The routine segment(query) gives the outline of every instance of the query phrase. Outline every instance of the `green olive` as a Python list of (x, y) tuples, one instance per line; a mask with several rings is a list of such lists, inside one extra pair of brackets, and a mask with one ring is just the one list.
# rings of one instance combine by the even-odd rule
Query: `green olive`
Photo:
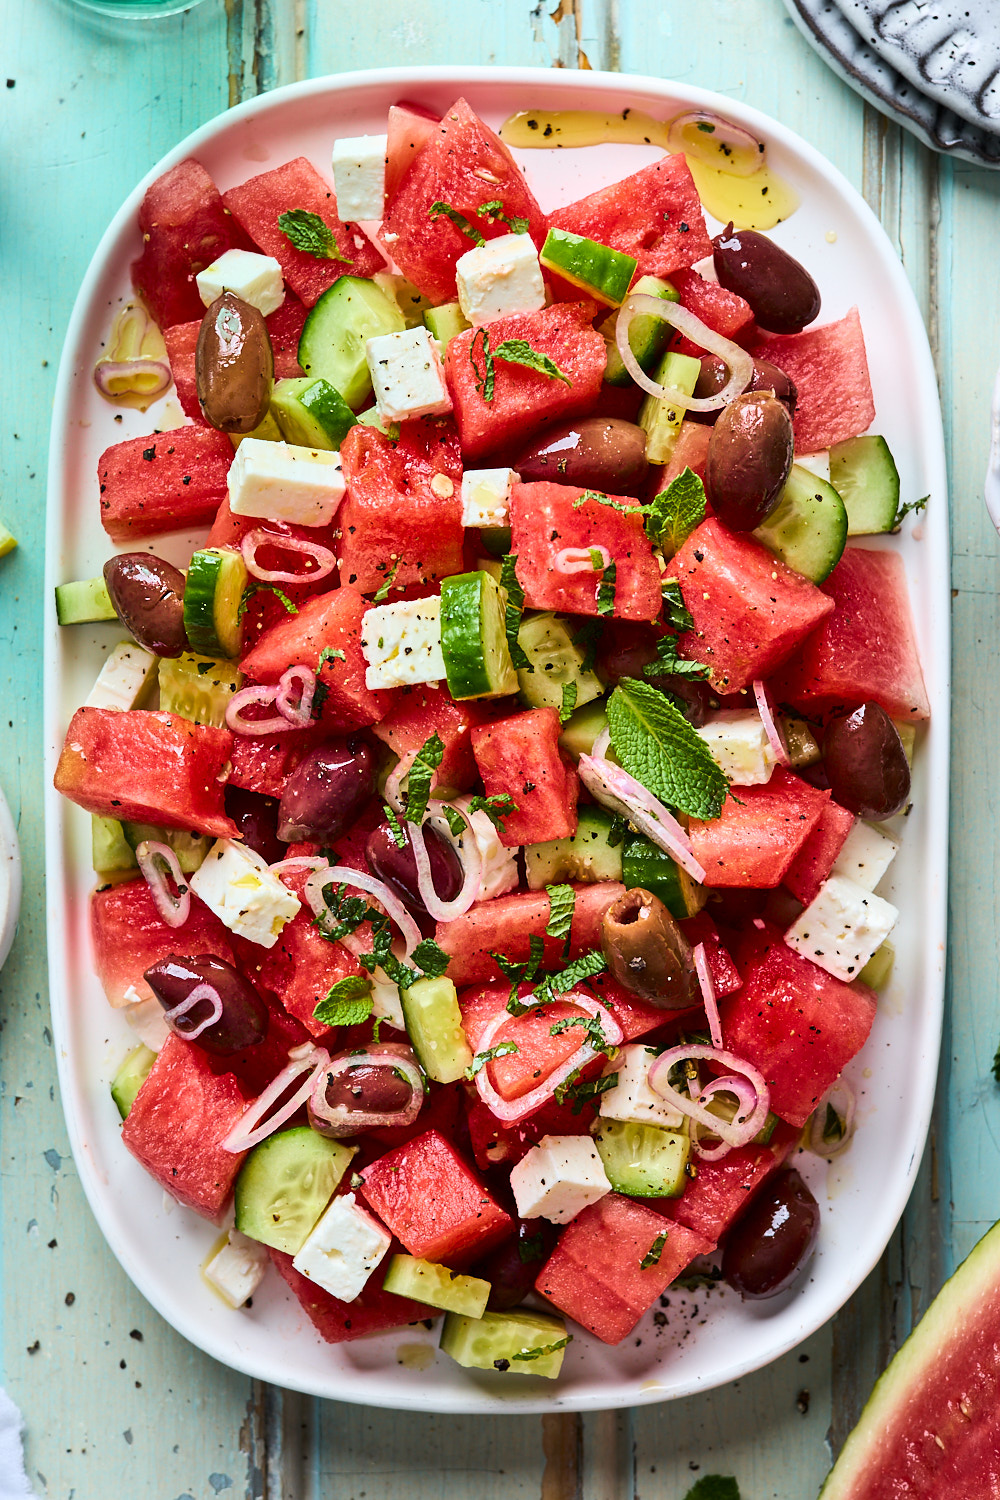
[(658, 1008), (671, 1011), (683, 1009), (696, 1003), (698, 992), (695, 966), (691, 948), (679, 926), (663, 903), (651, 892), (637, 886), (618, 897), (605, 912), (602, 925), (602, 948), (613, 977), (627, 989)]

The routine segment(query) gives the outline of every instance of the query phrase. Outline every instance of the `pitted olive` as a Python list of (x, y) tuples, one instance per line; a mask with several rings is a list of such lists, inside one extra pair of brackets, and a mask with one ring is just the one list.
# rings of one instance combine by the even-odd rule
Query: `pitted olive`
[(602, 924), (602, 948), (613, 977), (628, 990), (663, 1010), (680, 1010), (696, 1003), (698, 991), (695, 965), (691, 948), (679, 926), (659, 898), (641, 887), (636, 887), (617, 898), (606, 910)]
[(160, 657), (178, 657), (188, 648), (183, 619), (184, 574), (163, 559), (141, 552), (118, 554), (104, 564), (103, 573), (106, 587), (115, 612), (140, 646)]
[(233, 434), (245, 434), (257, 427), (267, 413), (273, 382), (273, 353), (265, 321), (260, 311), (230, 292), (224, 292), (206, 311), (199, 332), (196, 349), (196, 375), (198, 399), (207, 422), (218, 430)]

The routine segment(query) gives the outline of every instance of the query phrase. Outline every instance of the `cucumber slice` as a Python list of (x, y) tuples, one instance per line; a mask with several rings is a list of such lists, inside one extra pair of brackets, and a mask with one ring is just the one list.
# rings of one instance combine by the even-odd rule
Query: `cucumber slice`
[(667, 854), (642, 835), (626, 834), (623, 848), (622, 879), (627, 889), (640, 888), (648, 890), (660, 899), (676, 919), (681, 920), (697, 914), (705, 905), (708, 897), (707, 889), (696, 882)]
[(338, 391), (326, 380), (305, 378), (284, 379), (277, 382), (272, 393), (270, 407), (284, 440), (291, 444), (312, 449), (337, 451), (346, 435), (357, 419)]
[(602, 698), (585, 705), (574, 712), (567, 721), (560, 736), (559, 743), (577, 762), (581, 754), (592, 754), (595, 741), (608, 726), (606, 711), (606, 699)]
[(690, 1137), (685, 1133), (674, 1133), (653, 1125), (605, 1119), (595, 1134), (594, 1140), (613, 1190), (634, 1197), (676, 1197), (683, 1192), (687, 1179), (685, 1170), (690, 1152)]
[(584, 672), (585, 649), (573, 642), (573, 628), (568, 621), (551, 612), (523, 615), (518, 632), (518, 640), (531, 666), (517, 670), (520, 697), (530, 707), (562, 707), (564, 685), (576, 684), (576, 706), (580, 707), (602, 696), (604, 691), (603, 684), (593, 671)]
[(137, 868), (137, 862), (133, 846), (126, 838), (120, 821), (92, 814), (91, 821), (92, 864), (96, 873), (101, 876)]
[(471, 326), (465, 317), (458, 302), (454, 301), (426, 309), (423, 315), (423, 322), (442, 348), (442, 352), (453, 338)]
[(248, 437), (255, 438), (264, 441), (283, 441), (282, 432), (270, 407), (263, 418), (256, 428), (244, 434), (229, 434), (230, 438), (233, 444), (234, 450), (238, 450), (241, 442)]
[(243, 684), (243, 676), (233, 664), (213, 657), (184, 653), (180, 657), (161, 659), (158, 670), (160, 707), (163, 711), (182, 716), (202, 725), (219, 728), (225, 727), (225, 713), (230, 700)]
[(614, 819), (606, 810), (594, 805), (580, 806), (577, 830), (574, 836), (525, 846), (524, 852), (527, 882), (530, 889), (539, 890), (550, 884), (569, 882), (592, 883), (606, 881), (621, 882), (623, 873), (622, 844), (612, 846), (609, 841)]
[(446, 977), (420, 979), (400, 993), (407, 1033), (423, 1069), (429, 1078), (440, 1083), (452, 1083), (462, 1078), (473, 1059), (462, 1025), (462, 1019), (454, 983)]
[[(633, 318), (629, 328), (629, 343), (633, 354), (644, 371), (649, 372), (663, 356), (672, 330), (669, 324), (650, 315), (643, 315)], [(629, 385), (631, 378), (618, 350), (615, 335), (618, 314), (616, 309), (597, 327), (607, 342), (607, 364), (604, 378), (607, 383), (619, 386)], [(657, 296), (670, 301), (679, 302), (679, 293), (669, 282), (656, 276), (647, 275), (637, 279), (630, 292)]]
[(858, 979), (875, 991), (881, 991), (888, 985), (894, 966), (895, 950), (891, 942), (886, 941), (878, 948), (858, 975)]
[(816, 583), (822, 583), (830, 574), (843, 553), (848, 533), (847, 513), (839, 495), (833, 487), (809, 471), (794, 464), (775, 510), (752, 534), (791, 568)]
[(517, 691), (518, 677), (514, 669), (506, 636), (504, 603), (498, 583), (488, 572), (481, 570), (444, 578), (441, 588), (441, 641), (449, 692), (454, 699), (504, 696)]
[(540, 263), (599, 301), (613, 307), (619, 306), (627, 295), (637, 264), (634, 257), (564, 229), (550, 227), (539, 255)]
[[(647, 432), (646, 457), (651, 464), (664, 465), (669, 463), (686, 409), (671, 404), (668, 399), (646, 395), (639, 412), (639, 425)], [(701, 371), (701, 360), (674, 352), (668, 352), (658, 367), (655, 378), (661, 384), (671, 386), (691, 396)]]
[(121, 824), (122, 836), (131, 850), (136, 851), (140, 843), (150, 841), (163, 843), (173, 850), (183, 873), (191, 875), (201, 867), (214, 841), (211, 836), (204, 836), (185, 830), (169, 829), (147, 824), (126, 821)]
[(485, 551), (493, 557), (501, 558), (510, 552), (511, 544), (511, 529), (507, 527), (490, 527), (481, 529), (479, 534), (481, 543)]
[(240, 607), (248, 579), (247, 570), (240, 552), (217, 548), (206, 548), (193, 553), (187, 574), (183, 602), (185, 632), (193, 650), (210, 657), (239, 658), (241, 647)]
[(877, 434), (852, 438), (830, 449), (830, 480), (842, 499), (848, 518), (848, 535), (885, 533), (893, 530), (900, 500), (900, 482), (897, 467), (885, 439)]
[(375, 273), (372, 279), (378, 288), (397, 306), (403, 317), (406, 329), (423, 325), (426, 312), (432, 310), (431, 300), (420, 292), (414, 284), (401, 274), (384, 271)]
[(451, 1312), (478, 1319), (485, 1312), (492, 1285), (486, 1280), (452, 1271), (445, 1266), (403, 1254), (392, 1256), (383, 1283), (384, 1290)]
[(54, 591), (58, 624), (64, 626), (118, 619), (102, 576), (88, 580), (70, 582), (56, 586)]
[(235, 1188), (235, 1228), (250, 1237), (293, 1256), (301, 1249), (339, 1184), (357, 1148), (323, 1137), (306, 1125), (275, 1133), (250, 1151), (238, 1175)]
[(318, 300), (306, 318), (298, 346), (298, 362), (307, 375), (324, 378), (339, 392), (349, 407), (356, 411), (373, 391), (366, 359), (366, 345), (369, 338), (405, 330), (405, 319), (396, 303), (370, 280), (342, 275)]
[(145, 1045), (141, 1045), (129, 1053), (115, 1074), (110, 1086), (110, 1092), (122, 1120), (126, 1118), (139, 1091), (156, 1061), (157, 1054)]
[(822, 752), (810, 726), (805, 720), (791, 715), (779, 715), (781, 732), (788, 752), (791, 765), (795, 769), (808, 767), (817, 763), (822, 759)]
[(564, 1322), (556, 1317), (520, 1308), (511, 1312), (488, 1312), (480, 1319), (449, 1312), (442, 1328), (440, 1348), (463, 1367), (554, 1378), (559, 1374), (569, 1336)]

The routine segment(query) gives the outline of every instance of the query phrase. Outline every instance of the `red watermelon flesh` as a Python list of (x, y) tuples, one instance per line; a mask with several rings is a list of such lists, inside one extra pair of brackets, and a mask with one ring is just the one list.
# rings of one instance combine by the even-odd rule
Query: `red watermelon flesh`
[(707, 912), (703, 911), (692, 917), (683, 921), (681, 925), (685, 937), (692, 948), (703, 943), (716, 997), (720, 998), (735, 991), (742, 983), (742, 978), (728, 950), (723, 943), (716, 925)]
[(496, 711), (487, 700), (454, 701), (446, 688), (424, 684), (402, 689), (394, 706), (372, 731), (403, 761), (412, 757), (435, 732), (444, 744), (443, 757), (432, 778), (432, 792), (435, 796), (468, 790), (473, 786), (479, 775), (472, 751), (471, 731), (491, 719)]
[(817, 452), (866, 431), (876, 417), (864, 339), (857, 307), (840, 320), (793, 335), (771, 336), (753, 347), (753, 357), (770, 361), (793, 380), (798, 394), (793, 426), (796, 452), (803, 454)]
[(450, 340), (444, 361), (465, 457), (471, 462), (491, 453), (519, 451), (533, 434), (552, 421), (588, 414), (599, 400), (607, 358), (605, 340), (591, 325), (598, 306), (593, 302), (560, 302), (535, 313), (510, 315), (485, 326), (492, 350), (507, 340), (525, 340), (535, 351), (552, 359), (569, 383), (524, 366), (500, 359), (494, 363), (495, 381), (491, 400), (486, 401), (476, 385), (483, 384), (470, 359), (471, 340), (477, 336), (475, 355), (478, 368), (483, 371), (482, 339), (471, 329)]
[(195, 363), (196, 349), (201, 323), (200, 319), (171, 325), (163, 330), (164, 342), (178, 400), (185, 414), (198, 424), (206, 425), (197, 395), (196, 370)]
[(688, 1180), (681, 1198), (656, 1200), (657, 1211), (717, 1242), (748, 1205), (756, 1191), (786, 1159), (798, 1141), (800, 1132), (797, 1128), (779, 1122), (768, 1145), (749, 1145), (734, 1149), (719, 1161), (698, 1161), (697, 1177)]
[(667, 277), (713, 253), (698, 194), (683, 154), (668, 156), (550, 215), (549, 225), (582, 235), (637, 259), (637, 275), (652, 274)]
[(123, 441), (106, 449), (98, 462), (101, 522), (113, 542), (125, 543), (170, 532), (210, 525), (227, 495), (227, 478), (234, 452), (228, 436), (207, 426), (195, 425)]
[(308, 310), (304, 303), (287, 289), (283, 304), (265, 319), (273, 353), (275, 379), (300, 377), (303, 373), (298, 361), (297, 353), (299, 340)]
[(247, 246), (248, 242), (233, 218), (227, 213), (215, 183), (200, 162), (190, 158), (178, 163), (150, 185), (139, 208), (138, 220), (144, 243), (142, 255), (131, 264), (131, 279), (162, 331), (175, 324), (202, 318), (204, 307), (194, 278), (230, 248)]
[[(308, 309), (344, 273), (367, 278), (386, 267), (382, 255), (356, 227), (342, 222), (337, 215), (334, 190), (305, 157), (300, 157), (252, 178), (222, 195), (224, 204), (261, 251), (279, 261), (285, 282)], [(294, 247), (277, 223), (284, 212), (299, 209), (319, 216), (331, 231), (342, 259), (321, 259)]]
[[(543, 966), (555, 969), (562, 967), (563, 942), (546, 936), (545, 929), (551, 913), (548, 893), (521, 891), (473, 905), (465, 914), (447, 923), (437, 923), (435, 937), (438, 944), (450, 957), (448, 975), (457, 986), (499, 981), (503, 977), (490, 952), (498, 950), (513, 961), (522, 963), (529, 958), (531, 934), (544, 938)], [(571, 930), (570, 958), (600, 946), (601, 922), (608, 905), (624, 892), (624, 886), (614, 881), (575, 886), (576, 899)]]
[[(148, 885), (142, 877), (94, 892), (91, 907), (91, 930), (95, 968), (110, 1004), (118, 1009), (134, 1000), (153, 1000), (153, 993), (143, 977), (146, 968), (172, 953), (184, 955), (211, 954), (231, 964), (235, 962), (230, 933), (192, 892), (189, 919), (179, 928), (170, 927), (160, 917)], [(131, 987), (137, 992), (134, 998), (126, 993)]]
[(585, 549), (602, 546), (609, 552), (616, 569), (613, 605), (614, 618), (652, 622), (659, 618), (662, 606), (660, 571), (645, 533), (639, 502), (621, 496), (616, 504), (636, 507), (628, 514), (592, 499), (579, 506), (580, 499), (592, 491), (545, 481), (514, 485), (510, 503), (511, 549), (517, 556), (517, 577), (525, 591), (527, 607), (543, 610), (561, 610), (591, 616), (599, 616), (598, 596), (603, 574), (593, 572), (557, 573), (555, 560), (564, 548)]
[(362, 1192), (370, 1207), (412, 1255), (453, 1266), (483, 1254), (512, 1233), (512, 1222), (470, 1166), (439, 1131), (430, 1130), (379, 1158), (364, 1170)]
[(445, 202), (475, 224), (486, 240), (510, 232), (503, 222), (477, 217), (477, 211), (488, 202), (502, 200), (506, 216), (528, 219), (530, 234), (540, 248), (546, 232), (546, 220), (507, 147), (476, 115), (464, 99), (458, 99), (435, 127), (387, 201), (383, 229), (389, 251), (402, 272), (436, 304), (456, 298), (455, 263), (473, 245), (469, 238), (444, 214), (432, 220), (429, 211), (433, 202)]
[(403, 102), (390, 107), (388, 114), (386, 161), (384, 188), (386, 203), (393, 199), (403, 178), (422, 147), (433, 137), (441, 123), (440, 117), (419, 105)]
[(707, 519), (694, 531), (670, 562), (666, 576), (679, 580), (685, 604), (695, 620), (695, 629), (680, 636), (678, 650), (682, 657), (707, 663), (712, 684), (719, 692), (735, 694), (758, 678), (767, 679), (832, 610), (832, 601), (808, 579), (791, 569), (753, 538), (730, 531), (714, 518)]
[(826, 804), (814, 830), (799, 851), (783, 877), (783, 883), (805, 906), (810, 904), (829, 875), (843, 845), (855, 821), (854, 815), (832, 800)]
[(311, 732), (301, 734), (294, 731), (286, 735), (265, 737), (234, 735), (228, 784), (266, 796), (280, 799), (288, 778), (316, 742)]
[[(751, 330), (754, 318), (753, 311), (743, 298), (723, 287), (717, 282), (707, 280), (693, 270), (685, 269), (673, 272), (670, 279), (680, 295), (681, 304), (687, 308), (708, 327), (728, 339), (742, 343)], [(677, 333), (672, 340), (670, 347), (700, 359), (706, 350)]]
[(650, 470), (650, 480), (647, 490), (650, 497), (667, 488), (673, 479), (689, 468), (704, 482), (712, 426), (685, 418), (681, 424), (668, 465), (655, 467)]
[(544, 706), (478, 726), (471, 731), (472, 749), (487, 795), (513, 795), (516, 808), (504, 816), (499, 840), (509, 848), (572, 836), (576, 833), (579, 780), (574, 766), (563, 759), (559, 744), (561, 725), (558, 710)]
[(809, 638), (773, 684), (776, 697), (814, 715), (841, 706), (853, 707), (868, 699), (876, 700), (893, 718), (916, 722), (929, 718), (930, 710), (914, 635), (903, 561), (897, 553), (848, 547), (822, 589), (834, 601), (835, 609)]
[(709, 887), (742, 887), (771, 888), (780, 884), (796, 856), (814, 831), (830, 798), (830, 792), (818, 790), (782, 767), (775, 768), (767, 784), (739, 787), (735, 796), (724, 801), (721, 817), (710, 821), (690, 820), (689, 833), (693, 854), (706, 871), (705, 884)]
[(591, 1104), (585, 1104), (575, 1115), (569, 1102), (561, 1105), (552, 1100), (526, 1119), (510, 1125), (500, 1121), (479, 1097), (475, 1096), (468, 1104), (468, 1129), (476, 1165), (485, 1172), (501, 1164), (509, 1170), (545, 1135), (587, 1134), (597, 1112)]
[(336, 1298), (294, 1268), (292, 1257), (271, 1247), (269, 1252), (273, 1265), (291, 1289), (321, 1337), (328, 1343), (348, 1342), (366, 1335), (404, 1326), (427, 1318), (428, 1306), (387, 1292), (378, 1283), (380, 1274), (377, 1270), (356, 1299), (348, 1303)]

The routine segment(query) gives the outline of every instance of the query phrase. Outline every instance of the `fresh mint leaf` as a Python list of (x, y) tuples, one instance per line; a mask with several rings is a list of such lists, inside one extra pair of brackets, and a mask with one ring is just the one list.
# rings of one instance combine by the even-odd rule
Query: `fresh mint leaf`
[(338, 648), (327, 646), (320, 653), (316, 668), (316, 672), (317, 676), (321, 673), (326, 663), (330, 661), (338, 660), (342, 662), (346, 662), (346, 655), (344, 651)]
[(444, 804), (443, 812), (452, 834), (456, 839), (461, 837), (468, 827), (467, 820), (457, 809), (449, 804)]
[(557, 379), (572, 387), (572, 381), (555, 363), (550, 357), (532, 348), (525, 340), (519, 339), (503, 340), (493, 352), (493, 359), (500, 359), (526, 367), (553, 379)]
[(572, 1112), (575, 1116), (581, 1113), (585, 1105), (616, 1086), (619, 1080), (618, 1072), (591, 1080), (582, 1080), (578, 1070), (554, 1090), (554, 1097), (557, 1103), (562, 1104), (568, 1102), (572, 1104)]
[(643, 673), (647, 678), (667, 675), (695, 679), (705, 679), (709, 674), (709, 668), (706, 664), (678, 657), (676, 637), (670, 634), (665, 634), (656, 641), (657, 660), (644, 666)]
[(561, 706), (559, 712), (560, 724), (565, 724), (575, 710), (578, 696), (578, 685), (576, 680), (562, 684)]
[(575, 909), (576, 893), (570, 884), (552, 884), (545, 887), (550, 903), (550, 914), (545, 933), (555, 939), (565, 939), (568, 945)]
[(433, 938), (425, 938), (417, 945), (410, 956), (413, 963), (420, 969), (424, 976), (432, 979), (443, 976), (450, 964), (450, 956), (442, 950)]
[(604, 568), (603, 552), (601, 548), (597, 546), (593, 546), (589, 548), (591, 567), (595, 573), (602, 572)]
[(395, 810), (387, 803), (383, 803), (383, 810), (395, 844), (401, 850), (407, 847), (407, 835), (401, 824)]
[(732, 1476), (704, 1475), (688, 1491), (683, 1500), (741, 1500), (739, 1486)]
[(470, 814), (479, 811), (484, 811), (498, 830), (502, 833), (505, 818), (511, 814), (518, 811), (518, 806), (510, 795), (505, 793), (500, 793), (487, 796), (477, 794), (472, 797), (469, 806)]
[(344, 936), (351, 934), (367, 920), (376, 921), (379, 916), (362, 897), (347, 895), (347, 886), (342, 882), (335, 890), (331, 886), (325, 887), (323, 893), (327, 906), (327, 912), (315, 918), (314, 925), (328, 941), (338, 941)]
[(512, 984), (506, 1007), (512, 1015), (523, 1015), (529, 1007), (522, 1004), (518, 998), (517, 991), (521, 982), (532, 983), (539, 970), (544, 954), (544, 942), (540, 935), (532, 933), (529, 937), (529, 959), (522, 964), (508, 958), (499, 952), (490, 949), (490, 955), (496, 963), (501, 972)]
[(634, 501), (627, 503), (592, 490), (585, 490), (573, 503), (573, 508), (578, 509), (588, 502), (593, 502), (626, 514), (640, 513), (643, 508)]
[(353, 265), (353, 260), (341, 253), (331, 229), (319, 215), (303, 209), (292, 209), (281, 214), (278, 218), (278, 227), (294, 248), (309, 254), (318, 259), (329, 259)]
[(297, 607), (283, 591), (273, 585), (258, 582), (247, 586), (242, 595), (237, 612), (237, 620), (241, 622), (252, 597), (258, 592), (265, 591), (273, 593), (288, 613), (294, 615), (299, 612)]
[(503, 222), (513, 234), (518, 235), (527, 233), (529, 228), (529, 220), (525, 218), (516, 216), (507, 216), (502, 201), (498, 199), (482, 205), (477, 211), (477, 216), (483, 217), (491, 222), (496, 221)]
[(545, 975), (535, 988), (535, 996), (544, 1003), (555, 1000), (560, 996), (568, 993), (587, 980), (595, 977), (607, 969), (607, 962), (603, 954), (597, 950), (591, 950), (571, 962), (561, 971)]
[(485, 245), (486, 241), (480, 230), (470, 222), (466, 216), (452, 206), (440, 200), (432, 203), (427, 211), (432, 222), (443, 216), (447, 217), (457, 229), (473, 241), (475, 245), (480, 246)]
[[(484, 325), (476, 330), (470, 342), (469, 351), (469, 360), (473, 371), (476, 391), (480, 394), (485, 402), (492, 402), (495, 383), (495, 372), (488, 331)], [(478, 340), (480, 345), (480, 355), (483, 361), (482, 369), (477, 362), (476, 346)]]
[(471, 1064), (465, 1071), (465, 1077), (472, 1080), (489, 1061), (508, 1055), (518, 1053), (519, 1049), (516, 1043), (512, 1041), (506, 1041), (475, 1055)]
[(604, 569), (602, 579), (597, 591), (597, 608), (600, 616), (611, 616), (614, 611), (616, 588), (616, 562), (612, 559)]
[(573, 1336), (569, 1335), (546, 1345), (538, 1346), (513, 1354), (512, 1359), (516, 1361), (532, 1361), (553, 1353), (567, 1346)]
[(668, 1238), (668, 1231), (664, 1230), (656, 1236), (649, 1249), (640, 1262), (640, 1269), (647, 1269), (658, 1265)]
[(930, 498), (928, 494), (915, 501), (900, 505), (897, 510), (891, 530), (894, 534), (900, 530), (903, 521), (910, 513), (921, 513), (926, 507)]
[(704, 740), (667, 697), (649, 684), (633, 678), (622, 678), (608, 700), (608, 718), (612, 745), (623, 768), (666, 805), (696, 818), (710, 820), (719, 817), (729, 788), (728, 780), (713, 758)]
[(426, 811), (434, 772), (444, 757), (444, 744), (435, 732), (424, 742), (410, 766), (407, 775), (407, 802), (405, 817), (407, 821), (419, 825), (422, 821)]
[(694, 618), (685, 606), (680, 584), (676, 579), (668, 579), (661, 585), (664, 613), (666, 622), (672, 629), (681, 633), (694, 630), (695, 626)]
[(371, 981), (361, 976), (354, 975), (345, 977), (334, 984), (324, 998), (316, 1004), (313, 1017), (322, 1024), (329, 1026), (347, 1026), (359, 1024), (368, 1018), (372, 1010)]
[(574, 1028), (583, 1028), (587, 1034), (587, 1039), (597, 1052), (607, 1051), (609, 1045), (598, 1016), (583, 1015), (564, 1018), (553, 1023), (550, 1029), (550, 1035), (558, 1035)]
[(501, 563), (500, 587), (505, 596), (505, 632), (513, 666), (518, 670), (533, 671), (532, 665), (518, 638), (525, 600), (524, 590), (516, 576), (517, 554), (505, 554)]
[(380, 603), (386, 599), (400, 567), (398, 559), (386, 574), (382, 583), (372, 597), (374, 603)]
[(647, 535), (653, 544), (659, 546), (666, 556), (673, 556), (687, 538), (705, 518), (706, 496), (703, 482), (688, 466), (662, 491), (657, 494), (650, 504), (645, 521)]

